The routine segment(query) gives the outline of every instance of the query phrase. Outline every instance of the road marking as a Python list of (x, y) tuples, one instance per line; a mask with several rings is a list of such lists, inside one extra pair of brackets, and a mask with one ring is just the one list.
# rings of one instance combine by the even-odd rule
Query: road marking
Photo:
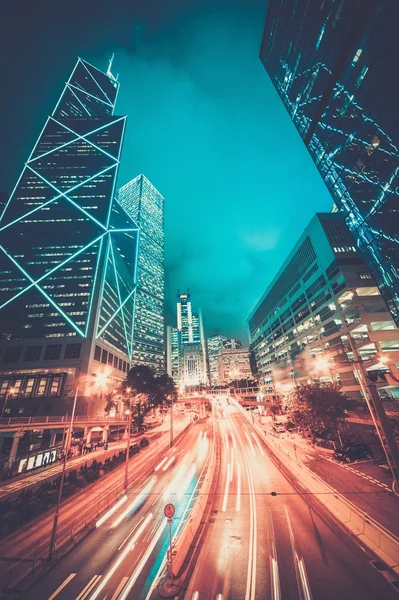
[(117, 600), (118, 597), (120, 593), (126, 584), (128, 577), (124, 576), (126, 577), (123, 577), (120, 583), (111, 599), (112, 600)]
[(79, 595), (80, 596), (77, 596), (75, 600), (84, 600), (95, 586), (98, 582), (101, 577), (101, 575), (94, 575), (92, 578)]
[(118, 551), (120, 551), (125, 544), (132, 536), (141, 523), (144, 518), (144, 516), (142, 516), (140, 520), (138, 522), (133, 528), (131, 532), (127, 535), (121, 544), (118, 548)]
[(241, 500), (241, 469), (240, 464), (237, 460), (237, 486), (236, 507), (236, 512), (240, 512)]
[(175, 459), (175, 456), (172, 456), (164, 466), (163, 469), (163, 471), (166, 471), (167, 469), (172, 463)]
[(71, 573), (65, 580), (55, 591), (48, 599), (49, 600), (53, 600), (76, 575), (76, 573)]
[(110, 516), (115, 513), (120, 506), (128, 499), (128, 495), (124, 495), (107, 513), (96, 522), (96, 528), (100, 527), (101, 525), (107, 521)]
[(166, 457), (155, 467), (154, 471), (157, 472), (165, 463), (169, 458), (168, 456)]

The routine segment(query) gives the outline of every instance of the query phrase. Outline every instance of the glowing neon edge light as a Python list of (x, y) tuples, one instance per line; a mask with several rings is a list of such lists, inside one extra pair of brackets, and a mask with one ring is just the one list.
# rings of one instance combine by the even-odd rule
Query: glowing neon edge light
[(113, 108), (114, 105), (108, 96), (102, 88), (98, 82), (94, 77), (88, 68), (83, 60), (81, 60), (82, 65), (83, 65), (87, 72), (96, 84), (107, 100), (109, 102), (101, 101)]

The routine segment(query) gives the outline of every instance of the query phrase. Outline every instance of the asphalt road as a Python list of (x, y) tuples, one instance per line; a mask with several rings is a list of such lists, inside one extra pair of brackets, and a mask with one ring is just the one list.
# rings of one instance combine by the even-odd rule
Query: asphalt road
[(176, 515), (173, 521), (173, 532), (177, 529), (187, 517), (185, 510), (208, 453), (211, 425), (209, 421), (195, 424), (173, 450), (164, 453), (154, 471), (120, 503), (116, 504), (116, 508), (105, 521), (99, 520), (98, 526), (21, 597), (26, 599), (49, 600), (124, 600), (129, 599), (139, 600), (146, 597), (155, 573), (166, 554), (169, 537), (168, 524), (163, 512), (166, 503), (173, 502), (176, 508)]
[(320, 600), (393, 600), (398, 598), (397, 592), (371, 564), (366, 554), (345, 534), (325, 516), (321, 517), (308, 502), (312, 498), (300, 496), (267, 456), (250, 424), (240, 410), (232, 406), (226, 406), (218, 421), (222, 440), (221, 467), (212, 511), (207, 523), (188, 587), (179, 597), (188, 600)]

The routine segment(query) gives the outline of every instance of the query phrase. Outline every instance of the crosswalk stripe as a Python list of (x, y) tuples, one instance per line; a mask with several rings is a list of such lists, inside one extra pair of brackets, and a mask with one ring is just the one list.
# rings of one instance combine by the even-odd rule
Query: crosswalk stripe
[(120, 593), (125, 586), (129, 578), (127, 577), (123, 577), (120, 583), (111, 599), (112, 600), (116, 600), (118, 597)]
[(76, 575), (76, 573), (71, 573), (65, 580), (55, 591), (48, 599), (49, 600), (53, 600), (62, 590)]
[(92, 590), (98, 582), (101, 577), (101, 575), (94, 575), (92, 578), (79, 595), (75, 600), (84, 600)]

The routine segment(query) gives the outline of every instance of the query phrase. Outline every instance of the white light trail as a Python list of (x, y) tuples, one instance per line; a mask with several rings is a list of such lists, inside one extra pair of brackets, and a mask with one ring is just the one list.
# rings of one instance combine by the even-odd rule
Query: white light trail
[(174, 462), (175, 458), (175, 456), (172, 456), (163, 468), (163, 471), (166, 471), (170, 465)]
[(230, 483), (233, 479), (234, 463), (234, 450), (232, 446), (231, 448), (231, 459), (230, 466), (231, 464), (230, 475)]
[(146, 499), (152, 488), (157, 480), (157, 477), (152, 477), (145, 487), (143, 489), (134, 500), (118, 518), (116, 519), (112, 525), (112, 529), (116, 527), (127, 517), (140, 507)]
[(263, 449), (260, 444), (258, 437), (252, 431), (252, 436), (254, 437), (255, 441), (257, 444), (262, 456), (266, 455), (265, 454)]
[(236, 450), (237, 446), (234, 434), (233, 433), (232, 431), (231, 435), (233, 443), (234, 448), (235, 448)]
[[(138, 530), (135, 535), (130, 542), (123, 551), (112, 567), (107, 574), (103, 579), (101, 583), (96, 590), (92, 596), (91, 594), (90, 600), (96, 600), (106, 585), (128, 554), (133, 548), (138, 538), (149, 523), (153, 517), (153, 513), (149, 513)], [(166, 519), (165, 524), (166, 526)]]
[(109, 519), (128, 498), (128, 496), (124, 495), (107, 513), (96, 522), (96, 527), (98, 528), (99, 527)]
[(251, 448), (252, 452), (253, 455), (256, 456), (254, 447), (252, 441), (247, 432), (245, 432), (245, 435)]
[(168, 456), (166, 457), (155, 467), (154, 471), (157, 472), (165, 463), (168, 459), (169, 458)]
[(199, 592), (198, 591), (194, 592), (194, 593), (191, 600), (198, 600), (199, 598)]
[(230, 462), (228, 465), (226, 480), (225, 490), (223, 503), (222, 507), (222, 511), (225, 512), (226, 512), (228, 498), (230, 479)]
[(296, 547), (292, 526), (287, 505), (285, 507), (287, 521), (292, 552), (294, 559), (298, 588), (298, 589), (303, 591), (304, 600), (312, 600), (312, 596), (309, 583), (303, 558), (299, 558), (298, 553)]
[(237, 486), (236, 507), (236, 512), (240, 512), (241, 502), (241, 467), (239, 462), (237, 460)]
[(227, 435), (225, 432), (224, 436), (225, 434), (225, 440), (226, 448), (229, 449), (229, 444)]

